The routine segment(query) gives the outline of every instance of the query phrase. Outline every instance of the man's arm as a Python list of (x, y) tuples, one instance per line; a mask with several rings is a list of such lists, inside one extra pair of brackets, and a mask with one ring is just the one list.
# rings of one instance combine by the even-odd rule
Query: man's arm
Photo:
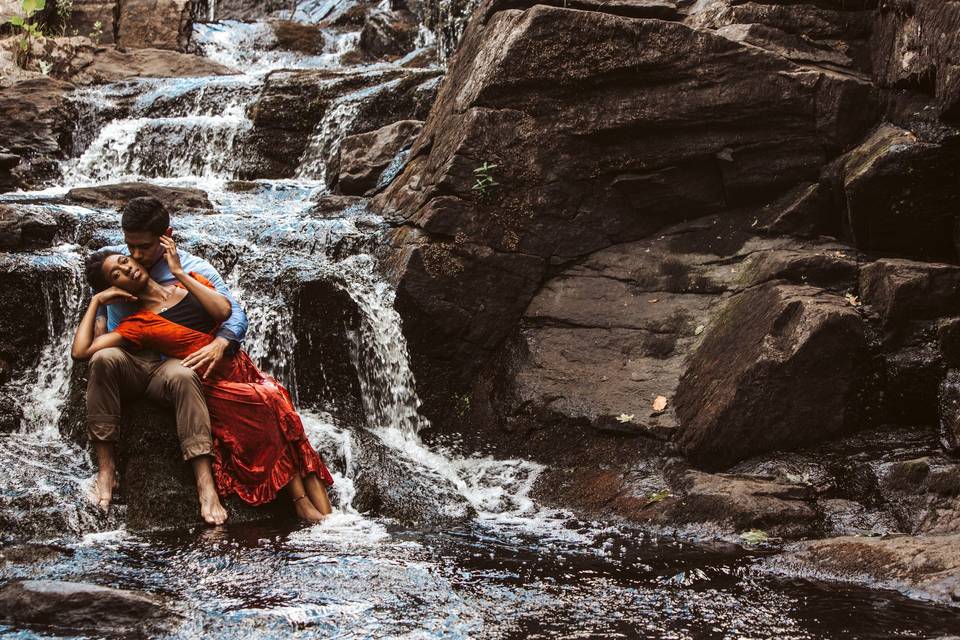
[(222, 323), (216, 335), (225, 339), (231, 343), (235, 349), (239, 348), (245, 336), (249, 324), (244, 310), (231, 294), (223, 279), (213, 266), (204, 260), (198, 260), (196, 264), (191, 266), (190, 271), (194, 271), (203, 276), (212, 283), (217, 291), (223, 295), (230, 301), (231, 309), (231, 316)]
[(230, 301), (231, 309), (231, 315), (221, 325), (214, 341), (183, 359), (182, 364), (200, 374), (206, 378), (228, 351), (235, 352), (240, 346), (247, 330), (247, 319), (243, 310), (229, 291), (220, 275), (210, 264), (203, 260), (198, 259), (191, 262), (187, 270), (195, 272), (203, 276), (213, 284), (216, 290)]

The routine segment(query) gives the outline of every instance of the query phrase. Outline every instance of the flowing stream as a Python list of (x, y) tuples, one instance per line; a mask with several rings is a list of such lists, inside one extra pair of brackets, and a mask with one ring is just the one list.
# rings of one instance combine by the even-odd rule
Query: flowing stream
[[(44, 192), (10, 194), (0, 199), (32, 200), (72, 222), (73, 234), (52, 250), (0, 256), (1, 260), (21, 260), (42, 277), (47, 341), (35, 364), (5, 387), (20, 402), (24, 417), (19, 432), (0, 437), (0, 521), (3, 525), (1, 578), (59, 578), (145, 591), (161, 596), (173, 612), (166, 637), (502, 638), (537, 637), (759, 638), (918, 637), (922, 634), (960, 634), (960, 625), (940, 608), (889, 593), (772, 577), (751, 568), (759, 554), (729, 544), (693, 545), (620, 526), (579, 521), (570, 514), (537, 506), (530, 493), (543, 468), (533, 462), (466, 455), (423, 439), (425, 428), (391, 287), (381, 278), (372, 252), (386, 226), (360, 203), (320, 215), (315, 200), (329, 191), (328, 165), (362, 105), (394, 86), (388, 72), (402, 63), (342, 67), (339, 56), (359, 39), (356, 32), (326, 34), (324, 53), (304, 55), (274, 49), (267, 23), (198, 23), (194, 38), (203, 54), (245, 72), (236, 76), (133, 81), (76, 91), (79, 126), (72, 158), (64, 162), (64, 185)], [(69, 188), (129, 180), (205, 190), (215, 211), (178, 214), (173, 225), (180, 246), (210, 260), (222, 272), (251, 319), (245, 347), (258, 364), (287, 385), (300, 408), (309, 437), (330, 461), (335, 478), (335, 514), (314, 527), (282, 522), (145, 534), (125, 531), (122, 505), (105, 518), (85, 500), (94, 469), (85, 450), (60, 433), (71, 412), (69, 345), (85, 296), (81, 265), (88, 247), (120, 242), (119, 220), (112, 210), (63, 205), (56, 201)], [(254, 151), (246, 144), (251, 108), (275, 69), (331, 69), (339, 74), (388, 78), (339, 95), (314, 128), (293, 179), (235, 181)], [(458, 528), (419, 530), (355, 509), (361, 431), (369, 434), (424, 483), (445, 483), (477, 514)], [(316, 302), (310, 291), (333, 292), (319, 306), (345, 305), (342, 326), (320, 326), (303, 317), (303, 307)], [(310, 22), (344, 8), (335, 3), (301, 2), (295, 19)], [(342, 331), (342, 363), (323, 358), (335, 331)], [(48, 637), (61, 631), (0, 628), (17, 638)], [(345, 384), (358, 394), (356, 410), (347, 410)], [(24, 561), (10, 551), (33, 548)], [(337, 362), (352, 371), (345, 383)]]

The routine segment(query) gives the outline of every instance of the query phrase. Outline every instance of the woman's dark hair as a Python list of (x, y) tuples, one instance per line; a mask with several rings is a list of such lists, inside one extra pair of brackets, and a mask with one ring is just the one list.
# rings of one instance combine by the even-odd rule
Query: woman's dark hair
[(161, 201), (154, 197), (138, 197), (130, 200), (124, 207), (121, 219), (121, 226), (124, 231), (140, 232), (147, 231), (158, 236), (163, 235), (170, 226), (170, 218), (169, 214)]
[(85, 265), (85, 271), (88, 284), (92, 287), (95, 292), (99, 292), (106, 289), (110, 286), (103, 272), (103, 265), (106, 259), (114, 255), (121, 255), (117, 252), (108, 250), (103, 250), (91, 254), (87, 259)]

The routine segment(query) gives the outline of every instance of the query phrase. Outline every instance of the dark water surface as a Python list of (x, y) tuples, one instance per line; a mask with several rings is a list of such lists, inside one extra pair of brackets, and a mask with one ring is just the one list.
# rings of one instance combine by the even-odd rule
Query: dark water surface
[[(78, 580), (157, 594), (180, 616), (161, 637), (274, 638), (923, 638), (960, 634), (960, 611), (911, 600), (896, 593), (764, 576), (750, 567), (758, 555), (727, 545), (699, 546), (560, 520), (528, 526), (488, 522), (460, 531), (422, 532), (387, 528), (380, 522), (342, 514), (319, 526), (249, 525), (138, 536), (118, 532), (89, 536), (81, 543), (50, 549), (45, 560), (21, 565), (9, 563), (0, 570), (0, 577)], [(46, 630), (0, 627), (10, 637), (92, 637), (63, 635)]]

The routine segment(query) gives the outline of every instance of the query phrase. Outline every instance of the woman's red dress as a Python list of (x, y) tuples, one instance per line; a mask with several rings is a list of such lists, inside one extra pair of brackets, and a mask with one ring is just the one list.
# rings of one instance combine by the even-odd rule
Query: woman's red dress
[[(251, 505), (261, 505), (272, 501), (280, 490), (297, 474), (304, 476), (313, 473), (328, 486), (333, 485), (333, 479), (320, 457), (307, 440), (301, 421), (293, 406), (288, 392), (277, 381), (261, 372), (244, 351), (238, 351), (233, 357), (226, 356), (203, 382), (210, 415), (214, 447), (213, 473), (218, 492), (223, 496), (234, 493)], [(155, 350), (170, 357), (183, 358), (212, 342), (215, 337), (173, 322), (153, 312), (141, 310), (125, 318), (115, 331), (135, 347)], [(208, 286), (213, 286), (196, 273), (191, 276)]]

